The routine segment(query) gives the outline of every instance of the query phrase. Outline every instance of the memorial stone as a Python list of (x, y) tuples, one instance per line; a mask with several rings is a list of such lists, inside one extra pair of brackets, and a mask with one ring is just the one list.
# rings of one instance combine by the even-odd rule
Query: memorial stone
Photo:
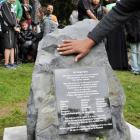
[[(32, 79), (30, 94), (28, 103), (27, 114), (27, 130), (28, 140), (96, 140), (100, 137), (104, 137), (107, 140), (130, 140), (130, 134), (129, 129), (127, 125), (124, 120), (123, 113), (123, 106), (125, 102), (125, 98), (123, 89), (120, 84), (110, 66), (107, 57), (107, 56), (103, 42), (94, 47), (88, 55), (78, 62), (74, 62), (74, 55), (68, 56), (60, 56), (56, 49), (58, 44), (62, 43), (62, 40), (69, 39), (79, 39), (86, 38), (88, 33), (97, 23), (96, 21), (87, 19), (82, 21), (70, 26), (68, 26), (63, 29), (54, 32), (44, 37), (39, 44), (38, 53), (33, 72)], [(59, 132), (59, 121), (57, 112), (58, 110), (56, 100), (57, 98), (54, 91), (58, 91), (57, 86), (54, 79), (55, 75), (55, 70), (60, 69), (75, 69), (90, 68), (96, 68), (101, 67), (105, 70), (105, 74), (107, 78), (108, 88), (109, 92), (110, 108), (113, 126), (113, 129), (92, 130), (92, 133), (81, 133), (75, 134), (65, 133), (65, 135), (61, 135)], [(79, 102), (84, 106), (89, 107), (93, 104), (91, 103), (87, 103), (88, 101), (83, 100)], [(63, 80), (60, 75), (60, 85)], [(63, 71), (60, 70), (63, 77)], [(76, 103), (74, 99), (75, 105)], [(97, 103), (99, 103), (97, 99)], [(67, 104), (63, 104), (67, 106)], [(67, 78), (66, 81), (67, 84)], [(71, 95), (71, 93), (68, 94)], [(95, 102), (92, 103), (95, 104)]]

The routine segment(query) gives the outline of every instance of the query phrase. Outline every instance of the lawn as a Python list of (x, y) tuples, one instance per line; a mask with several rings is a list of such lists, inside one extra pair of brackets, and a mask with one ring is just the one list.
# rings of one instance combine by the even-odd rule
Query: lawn
[(31, 81), (33, 66), (33, 64), (26, 64), (22, 65), (18, 68), (15, 70), (11, 70), (0, 67), (0, 135), (1, 137), (3, 133), (3, 129), (6, 127), (16, 126), (21, 125), (25, 125), (26, 121), (26, 107), (27, 101), (29, 94), (30, 85)]
[[(23, 64), (18, 68), (15, 70), (8, 70), (2, 67), (0, 67), (0, 138), (3, 134), (3, 131), (5, 127), (17, 126), (26, 124), (26, 107), (27, 101), (29, 94), (30, 85), (31, 81), (33, 66), (33, 64), (29, 63), (31, 64)], [(130, 123), (134, 125), (139, 128), (140, 128), (140, 100), (140, 76), (138, 75), (134, 75), (129, 72), (121, 71), (115, 71), (116, 74), (120, 80), (124, 88), (127, 99), (124, 111), (125, 119)]]
[(120, 80), (125, 92), (126, 98), (126, 102), (125, 106), (124, 111), (125, 120), (139, 128), (140, 128), (140, 75), (136, 75), (129, 73), (131, 72), (126, 72), (122, 71), (124, 72), (117, 71), (116, 73), (118, 77)]

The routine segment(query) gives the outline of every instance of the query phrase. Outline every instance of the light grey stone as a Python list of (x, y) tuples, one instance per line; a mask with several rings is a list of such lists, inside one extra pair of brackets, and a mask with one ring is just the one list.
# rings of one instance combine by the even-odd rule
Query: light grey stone
[(140, 138), (140, 129), (139, 129), (132, 125), (128, 123), (126, 124), (129, 126), (130, 130), (131, 140), (139, 140)]
[(12, 127), (6, 128), (4, 129), (4, 133), (3, 140), (27, 140), (27, 130), (26, 126), (18, 126), (16, 127)]
[[(4, 133), (3, 140), (27, 140), (27, 131), (26, 126), (18, 126), (16, 127), (12, 127), (6, 128), (4, 129)], [(140, 129), (139, 129), (132, 125), (128, 123), (127, 124), (130, 129), (131, 140), (138, 140), (140, 137)]]
[[(28, 140), (96, 140), (96, 136), (105, 136), (109, 140), (130, 140), (130, 134), (129, 129), (124, 120), (123, 113), (123, 106), (125, 102), (125, 98), (123, 89), (111, 68), (108, 61), (106, 52), (103, 42), (94, 47), (89, 54), (80, 61), (78, 63), (74, 62), (74, 55), (70, 56), (60, 56), (56, 49), (58, 44), (62, 43), (62, 40), (69, 39), (82, 39), (86, 37), (88, 33), (97, 23), (96, 21), (87, 19), (83, 21), (70, 26), (68, 26), (63, 29), (57, 31), (45, 36), (39, 44), (37, 59), (35, 65), (32, 77), (32, 81), (29, 99), (27, 113), (27, 130)], [(55, 92), (54, 85), (54, 69), (63, 68), (77, 68), (82, 67), (90, 67), (103, 66), (106, 70), (107, 77), (109, 85), (109, 95), (111, 107), (111, 111), (113, 122), (114, 128), (110, 130), (98, 131), (93, 132), (94, 135), (81, 134), (73, 135), (66, 135), (62, 136), (58, 135), (58, 122), (57, 115), (56, 98), (54, 92)]]

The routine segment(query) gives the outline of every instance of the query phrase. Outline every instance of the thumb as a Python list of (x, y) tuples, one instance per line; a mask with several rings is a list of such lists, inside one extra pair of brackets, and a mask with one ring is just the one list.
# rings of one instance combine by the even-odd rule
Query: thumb
[(84, 55), (82, 54), (78, 54), (75, 58), (75, 62), (77, 62), (82, 58), (83, 58)]

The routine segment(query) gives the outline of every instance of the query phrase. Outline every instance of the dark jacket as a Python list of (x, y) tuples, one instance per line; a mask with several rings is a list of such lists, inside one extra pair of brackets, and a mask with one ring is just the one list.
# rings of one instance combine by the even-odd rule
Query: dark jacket
[(79, 0), (78, 5), (78, 20), (82, 20), (86, 18), (90, 18), (89, 17), (87, 14), (87, 10), (89, 10), (91, 5), (90, 1), (88, 0)]
[(32, 43), (36, 41), (36, 34), (33, 33), (32, 30), (28, 29), (26, 30), (21, 30), (20, 34), (19, 32), (18, 40), (20, 44), (23, 44), (27, 41), (32, 41)]
[(16, 27), (16, 20), (15, 13), (10, 11), (11, 7), (11, 4), (6, 2), (3, 2), (0, 7), (0, 14), (1, 12), (0, 16), (1, 26), (3, 32), (5, 32), (9, 30), (9, 29), (13, 29), (14, 30), (15, 25)]
[(98, 20), (101, 20), (105, 15), (104, 7), (105, 9), (105, 7), (100, 4), (97, 6), (93, 6), (91, 9), (92, 13), (95, 15)]
[(31, 5), (26, 6), (23, 4), (22, 3), (23, 14), (22, 18), (27, 19), (26, 13), (29, 13), (31, 16), (32, 9)]
[(113, 8), (108, 14), (108, 15), (103, 18), (100, 22), (88, 35), (88, 37), (95, 41), (97, 43), (98, 43), (110, 32), (116, 27), (121, 24), (127, 21), (128, 18), (134, 14), (135, 14), (136, 11), (140, 10), (140, 0), (119, 0), (121, 1), (117, 2), (115, 7), (113, 7)]

